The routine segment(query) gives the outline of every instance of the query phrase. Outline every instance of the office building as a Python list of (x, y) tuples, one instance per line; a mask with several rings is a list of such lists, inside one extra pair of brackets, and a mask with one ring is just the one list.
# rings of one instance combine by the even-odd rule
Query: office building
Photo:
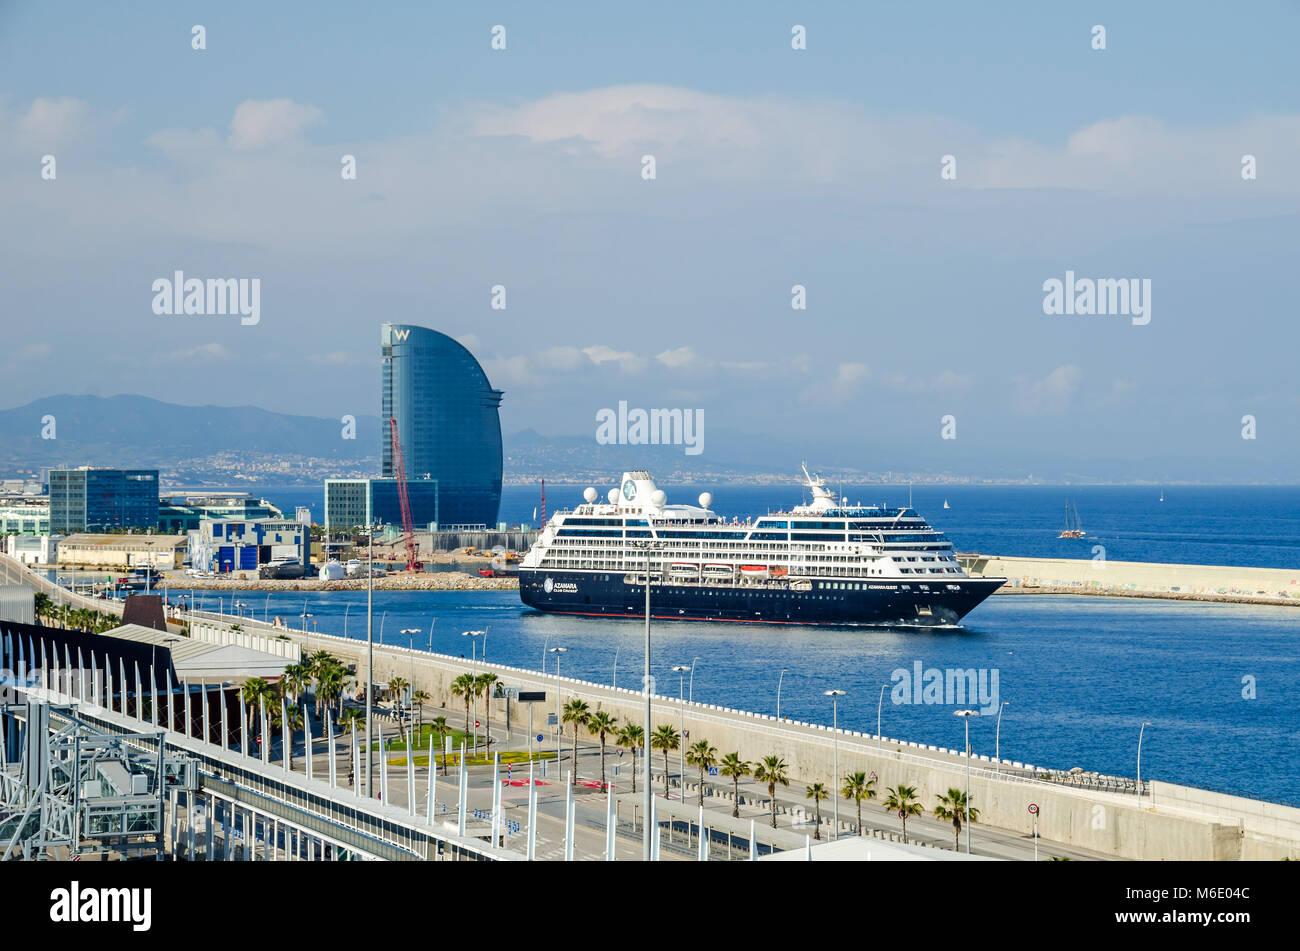
[[(332, 533), (373, 525), (402, 525), (399, 492), (396, 479), (326, 479), (325, 484), (325, 529)], [(439, 524), (440, 508), (440, 482), (430, 479), (421, 479), (407, 482), (408, 496), (412, 512), (412, 524), (415, 529), (426, 530)]]
[[(409, 324), (384, 323), (381, 329), (381, 474), (384, 480), (396, 477), (396, 458), (388, 419), (396, 419), (408, 485), (435, 482), (437, 491), (411, 493), (413, 524), (495, 525), (501, 497), (503, 462), (499, 407), (503, 392), (492, 388), (480, 364), (464, 346), (445, 334)], [(378, 480), (373, 480), (372, 494), (379, 494)], [(436, 499), (436, 511), (429, 507)]]
[(100, 532), (118, 529), (153, 529), (157, 527), (159, 510), (158, 469), (123, 469), (80, 467), (73, 469), (51, 469), (49, 475), (50, 532)]

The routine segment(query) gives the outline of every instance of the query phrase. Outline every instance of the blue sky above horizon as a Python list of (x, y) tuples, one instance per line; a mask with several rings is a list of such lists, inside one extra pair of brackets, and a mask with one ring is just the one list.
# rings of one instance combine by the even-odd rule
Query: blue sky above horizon
[[(1117, 460), (1151, 474), (1297, 481), (1294, 265), (1300, 245), (1300, 118), (1292, 48), (1300, 19), (1295, 3), (1259, 3), (1245, 14), (1213, 4), (745, 4), (640, 6), (497, 4), (482, 10), (427, 5), (140, 3), (121, 8), (0, 2), (0, 213), (7, 328), (22, 337), (0, 357), (0, 406), (63, 392), (136, 393), (184, 403), (250, 404), (320, 416), (377, 411), (379, 323), (422, 323), (465, 341), (500, 388), (505, 429), (592, 435), (602, 406), (702, 407), (711, 430), (759, 434), (783, 461), (812, 447), (843, 454), (823, 465), (927, 464), (972, 474), (1047, 458), (1106, 479)], [(150, 283), (180, 268), (190, 276), (261, 278), (262, 321), (154, 316)], [(1151, 279), (1152, 321), (1044, 316), (1042, 283), (1070, 270), (1087, 277)], [(341, 155), (357, 155), (358, 180), (340, 180)], [(791, 285), (807, 286), (808, 310), (790, 310)], [(942, 155), (957, 155), (957, 181), (939, 179)], [(1257, 156), (1258, 180), (1241, 180), (1241, 155)], [(641, 180), (640, 155), (656, 155), (657, 180)], [(957, 416), (957, 440), (940, 441), (942, 415)], [(808, 50), (789, 49), (794, 23), (807, 27)], [(58, 179), (40, 179), (41, 155), (56, 155)], [(190, 49), (192, 24), (207, 27), (207, 50)], [(490, 29), (506, 26), (508, 50), (490, 50)], [(489, 308), (492, 285), (507, 287), (508, 309)], [(1259, 439), (1241, 440), (1243, 415), (1257, 417)], [(1092, 25), (1106, 26), (1107, 50), (1090, 48)]]

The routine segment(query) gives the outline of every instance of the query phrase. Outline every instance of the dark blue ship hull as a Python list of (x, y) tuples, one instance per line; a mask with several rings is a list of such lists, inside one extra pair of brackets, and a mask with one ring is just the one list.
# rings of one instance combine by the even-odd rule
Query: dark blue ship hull
[[(845, 581), (837, 579), (813, 580), (809, 591), (796, 590), (791, 586), (654, 583), (651, 588), (651, 613), (654, 618), (816, 625), (894, 625), (928, 627), (954, 625), (1004, 583), (1004, 579), (962, 578), (934, 581), (881, 579)], [(604, 617), (644, 617), (645, 584), (626, 583), (621, 572), (562, 571), (520, 568), (520, 597), (524, 604), (542, 611)]]

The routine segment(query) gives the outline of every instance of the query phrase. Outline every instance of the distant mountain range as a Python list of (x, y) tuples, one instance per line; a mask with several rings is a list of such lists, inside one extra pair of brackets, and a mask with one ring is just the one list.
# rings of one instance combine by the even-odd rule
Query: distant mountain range
[[(317, 485), (326, 478), (378, 475), (381, 431), (379, 415), (357, 416), (353, 438), (344, 438), (344, 425), (340, 419), (286, 414), (250, 406), (186, 406), (128, 394), (110, 397), (58, 395), (0, 412), (0, 476), (33, 478), (49, 467), (84, 465), (157, 468), (168, 486)], [(801, 459), (830, 479), (860, 484), (922, 482), (1140, 482), (1170, 484), (1189, 481), (1161, 473), (1154, 478), (1147, 474), (1152, 463), (1123, 459), (1089, 459), (1087, 471), (1032, 446), (1000, 455), (981, 472), (953, 471), (932, 447), (914, 446), (891, 453), (861, 436), (830, 441), (710, 429), (703, 454), (687, 455), (682, 446), (598, 444), (594, 434), (550, 437), (528, 429), (504, 436), (505, 480), (510, 483), (607, 481), (624, 470), (648, 469), (663, 483), (787, 483), (797, 478)], [(1221, 482), (1255, 482), (1248, 460), (1233, 470), (1186, 461), (1154, 464), (1189, 471), (1216, 472)], [(869, 459), (871, 470), (845, 464)], [(54, 438), (42, 438), (51, 428)]]
[[(352, 462), (378, 455), (379, 417), (357, 417), (355, 439), (342, 439), (342, 425), (338, 420), (283, 414), (254, 407), (184, 406), (133, 395), (107, 397), (61, 395), (39, 399), (18, 408), (0, 411), (0, 465), (17, 469), (86, 464), (105, 466), (171, 468), (182, 460), (210, 457), (222, 453), (301, 456)], [(43, 438), (47, 417), (53, 417), (53, 438)]]
[[(110, 397), (58, 395), (0, 412), (0, 474), (36, 474), (49, 467), (85, 465), (158, 468), (167, 482), (313, 482), (330, 475), (376, 474), (378, 469), (380, 420), (376, 414), (355, 419), (355, 438), (343, 439), (343, 423), (337, 419), (290, 415), (254, 407), (186, 406), (130, 394)], [(507, 482), (601, 480), (627, 469), (649, 468), (660, 480), (682, 482), (698, 478), (761, 481), (775, 469), (786, 482), (798, 472), (798, 459), (772, 458), (765, 441), (723, 432), (709, 434), (708, 454), (688, 456), (681, 446), (599, 445), (593, 435), (548, 437), (530, 429), (503, 436)], [(854, 470), (826, 470), (828, 475), (861, 475)]]

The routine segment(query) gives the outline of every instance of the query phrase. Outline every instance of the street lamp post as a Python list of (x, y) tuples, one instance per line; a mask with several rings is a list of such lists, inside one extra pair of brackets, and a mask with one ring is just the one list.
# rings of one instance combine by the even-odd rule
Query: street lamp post
[(1010, 701), (1003, 701), (1000, 705), (998, 711), (997, 725), (995, 735), (995, 774), (1000, 774), (1000, 723), (1003, 709)]
[(633, 546), (645, 550), (645, 571), (644, 575), (645, 599), (644, 660), (643, 689), (644, 706), (643, 747), (642, 759), (645, 765), (645, 781), (643, 785), (643, 861), (652, 860), (652, 837), (653, 789), (650, 781), (649, 746), (652, 726), (651, 629), (650, 596), (651, 582), (650, 554), (653, 549), (663, 549), (664, 543), (647, 540)]
[(697, 656), (693, 658), (691, 666), (691, 674), (688, 683), (688, 699), (693, 705), (693, 676), (697, 665), (700, 658)]
[(781, 718), (780, 712), (781, 696), (781, 691), (783, 676), (787, 669), (782, 668), (779, 675), (778, 684), (776, 706), (776, 717), (779, 722)]
[(476, 670), (477, 662), (477, 638), (482, 635), (485, 635), (485, 631), (476, 630), (462, 631), (462, 636), (467, 636), (471, 638), (472, 650), (472, 665)]
[(307, 627), (307, 619), (315, 617), (314, 613), (306, 611), (306, 601), (304, 601), (304, 606), (303, 611), (300, 615), (302, 622), (302, 628), (305, 640), (305, 647), (304, 656), (309, 662), (310, 658), (310, 636)]
[[(562, 756), (562, 722), (560, 718), (561, 709), (560, 704), (560, 659), (562, 654), (568, 650), (564, 647), (558, 646), (549, 650), (549, 654), (555, 654), (556, 700), (557, 769), (558, 773)], [(576, 752), (575, 761), (570, 767), (576, 776)]]
[(838, 724), (837, 711), (838, 699), (846, 694), (844, 690), (833, 689), (824, 691), (824, 695), (831, 697), (833, 706), (833, 775), (832, 792), (834, 808), (834, 828), (832, 834), (832, 840), (837, 840), (839, 829), (838, 808), (839, 804), (838, 741)]
[(671, 668), (673, 672), (679, 672), (680, 731), (682, 735), (679, 744), (679, 764), (682, 799), (684, 803), (685, 791), (685, 769), (684, 759), (686, 734), (684, 724), (684, 714), (685, 696), (683, 691), (684, 673), (689, 670), (693, 671), (693, 665), (676, 665)]
[(1144, 731), (1146, 725), (1153, 725), (1149, 722), (1144, 721), (1141, 725), (1140, 729), (1137, 758), (1136, 792), (1140, 803), (1141, 797), (1141, 772), (1140, 768), (1141, 760), (1141, 750)]
[(420, 629), (414, 628), (402, 629), (400, 633), (406, 633), (408, 637), (409, 672), (408, 685), (409, 696), (413, 698), (414, 692), (414, 668), (413, 637), (415, 633), (420, 633)]
[(964, 754), (966, 762), (965, 800), (963, 817), (966, 827), (966, 851), (967, 855), (971, 854), (970, 835), (970, 791), (969, 780), (970, 758), (969, 729), (969, 718), (979, 716), (978, 711), (972, 710), (953, 711), (955, 715), (963, 718), (965, 725), (965, 747)]
[(881, 752), (883, 742), (881, 734), (881, 722), (883, 703), (883, 695), (887, 685), (882, 684), (878, 701), (878, 716), (877, 729), (878, 753)]

